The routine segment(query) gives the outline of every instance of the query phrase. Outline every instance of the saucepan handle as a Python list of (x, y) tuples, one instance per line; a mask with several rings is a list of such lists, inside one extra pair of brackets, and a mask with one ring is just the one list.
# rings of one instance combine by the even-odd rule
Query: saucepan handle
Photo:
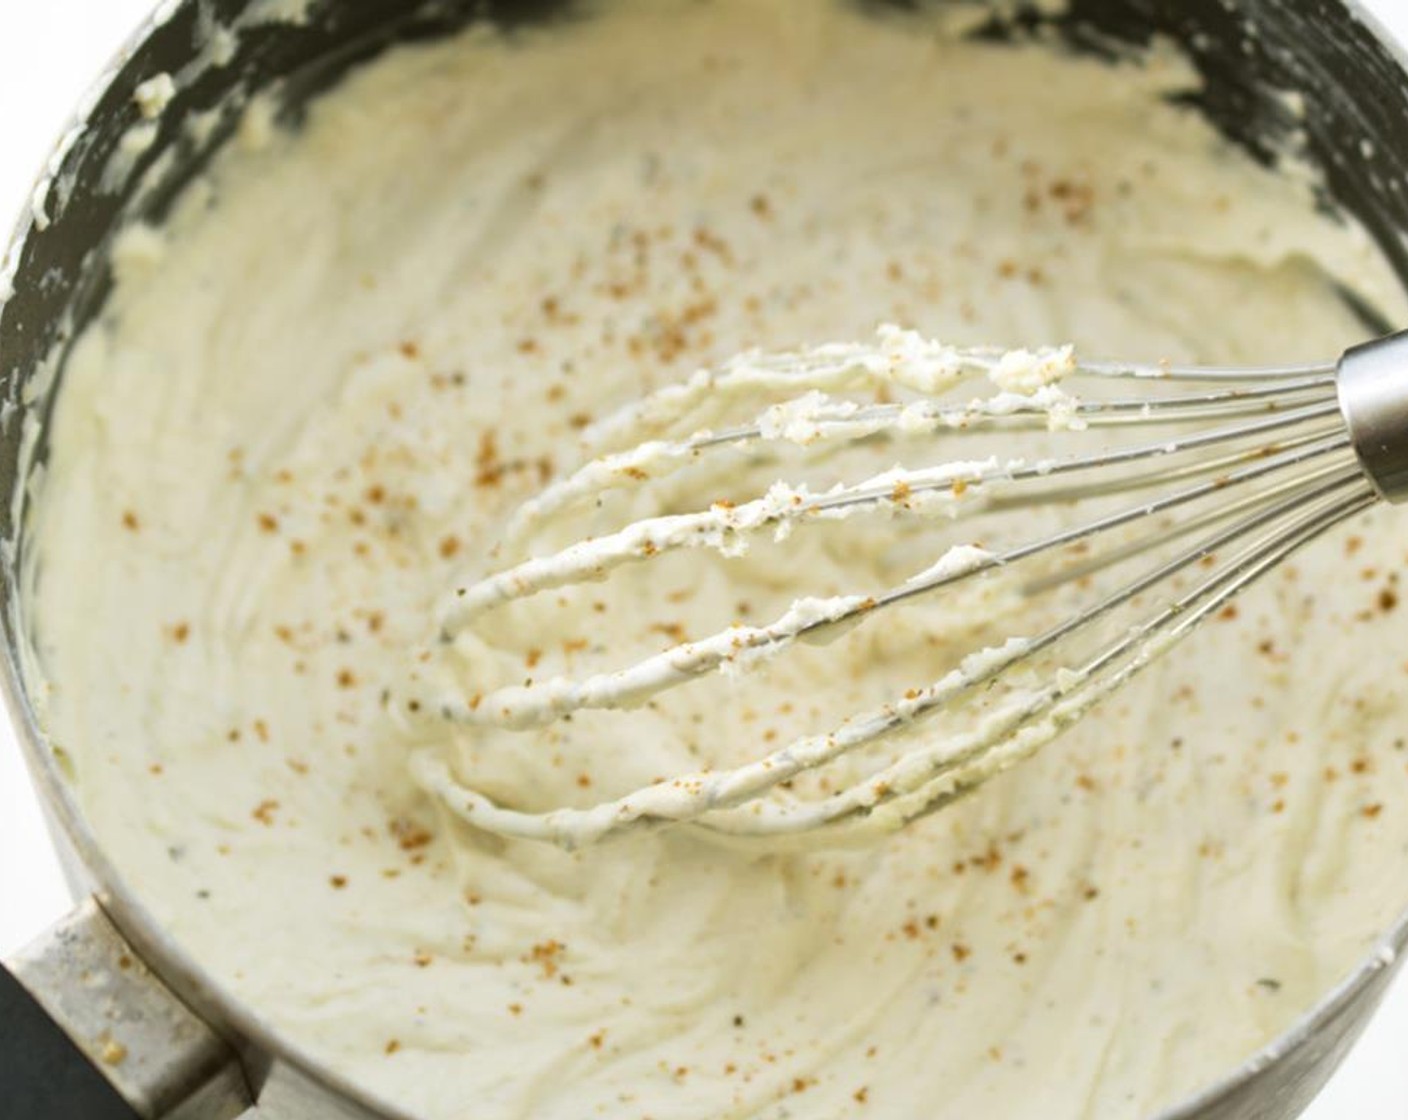
[(26, 950), (0, 965), (0, 1116), (39, 1120), (233, 1120), (249, 1110), (250, 1098), (234, 1050), (148, 969), (94, 900), (88, 900)]
[(0, 964), (0, 1099), (5, 1101), (7, 1114), (39, 1120), (139, 1120), (138, 1115), (109, 1081), (48, 1014), (11, 971)]

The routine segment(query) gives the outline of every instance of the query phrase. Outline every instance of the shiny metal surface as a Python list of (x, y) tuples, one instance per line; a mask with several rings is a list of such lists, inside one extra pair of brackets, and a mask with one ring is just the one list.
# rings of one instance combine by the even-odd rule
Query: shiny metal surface
[(1338, 390), (1341, 410), (1355, 449), (1366, 472), (1382, 496), (1392, 503), (1408, 502), (1408, 333), (1401, 333), (1347, 351), (1339, 365)]
[(252, 1105), (235, 1052), (208, 1025), (177, 998), (135, 954), (91, 897), (64, 920), (7, 962), (17, 978), (142, 1117), (175, 1120), (235, 1120)]
[[(194, 62), (200, 13), (228, 24), (247, 6), (247, 0), (167, 3), (100, 79), (87, 109), (44, 178), (42, 219), (27, 213), (0, 268), (0, 489), (15, 500), (0, 505), (0, 596), (5, 634), (3, 690), (78, 898), (93, 894), (138, 955), (238, 1052), (258, 1120), (410, 1120), (319, 1064), (217, 984), (169, 937), (118, 873), (86, 824), (57, 756), (44, 741), (19, 673), (25, 646), (19, 591), (26, 430), (42, 432), (47, 396), (31, 390), (45, 378), (47, 356), (62, 349), (99, 306), (108, 285), (104, 249), (125, 213), (156, 217), (209, 151), (193, 147), (175, 125), (183, 115), (224, 105), (239, 80), (263, 87), (281, 79), (290, 109), (391, 40), (443, 33), (480, 11), (507, 21), (547, 19), (572, 7), (561, 0), (411, 4), (403, 0), (326, 0), (313, 4), (311, 27), (263, 25), (242, 38), (234, 64), (205, 71), (182, 90), (155, 145), (123, 189), (111, 195), (99, 190), (102, 168), (133, 116), (132, 91), (158, 71), (179, 72)], [(1304, 126), (1309, 158), (1324, 171), (1326, 205), (1341, 205), (1363, 220), (1408, 284), (1408, 190), (1408, 62), (1357, 6), (1342, 0), (1074, 0), (1069, 15), (1055, 18), (1054, 32), (1077, 49), (1113, 54), (1158, 32), (1185, 45), (1207, 82), (1198, 104), (1233, 140), (1268, 159), (1289, 132)], [(1407, 913), (1359, 967), (1290, 1030), (1212, 1087), (1164, 1113), (1158, 1120), (1290, 1120), (1309, 1102), (1364, 1025), (1408, 942)], [(1279, 90), (1306, 93), (1306, 118), (1297, 121)], [(1022, 28), (996, 23), (987, 31), (997, 38), (1025, 34)], [(1379, 333), (1388, 325), (1366, 322), (1366, 333)]]

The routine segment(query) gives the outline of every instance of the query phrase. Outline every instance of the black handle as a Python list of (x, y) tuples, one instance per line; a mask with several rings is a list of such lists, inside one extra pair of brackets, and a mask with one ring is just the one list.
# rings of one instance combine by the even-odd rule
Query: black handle
[(21, 1120), (140, 1120), (136, 1113), (121, 1097), (106, 1078), (9, 971), (0, 964), (0, 1116)]

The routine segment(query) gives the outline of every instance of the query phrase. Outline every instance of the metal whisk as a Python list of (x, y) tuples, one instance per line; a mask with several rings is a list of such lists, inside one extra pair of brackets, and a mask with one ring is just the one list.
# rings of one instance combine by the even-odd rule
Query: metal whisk
[[(598, 504), (606, 492), (648, 486), (741, 452), (765, 463), (784, 450), (819, 460), (848, 447), (887, 441), (948, 446), (948, 440), (1043, 430), (1077, 441), (1094, 429), (1114, 429), (1115, 446), (1026, 460), (984, 456), (892, 471), (819, 489), (777, 482), (759, 494), (684, 512), (662, 512), (456, 586), (443, 609), (441, 641), (452, 643), (485, 613), (554, 588), (605, 578), (613, 569), (695, 547), (737, 556), (760, 533), (782, 538), (813, 523), (869, 514), (975, 522), (1004, 538), (1038, 507), (1095, 509), (1038, 538), (987, 549), (970, 540), (947, 548), (914, 576), (877, 593), (799, 599), (768, 623), (730, 626), (612, 671), (450, 696), (416, 696), (410, 706), (457, 725), (532, 730), (588, 709), (630, 708), (706, 674), (745, 669), (776, 657), (799, 641), (825, 642), (912, 600), (1015, 574), (1019, 602), (1063, 592), (1076, 597), (1042, 633), (993, 641), (974, 649), (940, 679), (746, 764), (665, 779), (598, 805), (533, 811), (496, 802), (463, 782), (441, 749), (426, 748), (413, 759), (417, 779), (463, 819), (491, 833), (574, 846), (630, 829), (682, 825), (741, 840), (813, 842), (819, 832), (845, 837), (891, 831), (955, 801), (1031, 755), (1297, 550), (1373, 504), (1408, 497), (1408, 332), (1349, 351), (1338, 363), (1266, 369), (1227, 369), (1081, 362), (1070, 348), (1011, 352), (950, 348), (886, 327), (875, 344), (826, 346), (785, 354), (749, 354), (642, 399), (595, 426), (589, 438), (609, 450), (556, 482), (516, 512), (504, 535), (503, 550), (526, 552), (546, 528)], [(852, 781), (803, 797), (793, 780), (896, 738), (905, 746)], [(920, 735), (926, 720), (993, 696), (943, 735)], [(771, 401), (748, 422), (709, 427), (731, 405), (761, 398)], [(1155, 552), (1147, 569), (1110, 584), (1105, 574)], [(973, 379), (988, 379), (986, 393), (955, 398)], [(1031, 680), (1026, 671), (1038, 663), (1055, 667)]]

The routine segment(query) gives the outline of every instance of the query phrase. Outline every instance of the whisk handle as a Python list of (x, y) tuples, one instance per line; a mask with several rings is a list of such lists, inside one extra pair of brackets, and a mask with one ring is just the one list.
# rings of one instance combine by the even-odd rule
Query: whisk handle
[(1337, 388), (1340, 407), (1356, 454), (1374, 486), (1386, 500), (1396, 503), (1408, 502), (1408, 330), (1348, 350), (1340, 361), (1337, 373)]

